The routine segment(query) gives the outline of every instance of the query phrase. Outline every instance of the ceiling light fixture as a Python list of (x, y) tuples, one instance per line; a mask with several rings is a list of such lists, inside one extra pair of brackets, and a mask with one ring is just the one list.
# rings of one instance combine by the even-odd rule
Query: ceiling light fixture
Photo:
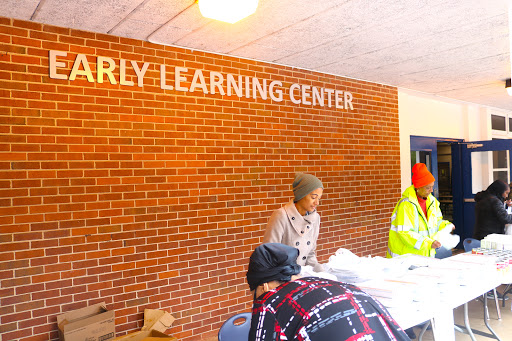
[(510, 79), (506, 79), (506, 83), (505, 87), (509, 96), (512, 96), (512, 90), (511, 79), (509, 78)]
[(205, 17), (230, 23), (234, 23), (254, 13), (258, 5), (258, 0), (197, 0), (201, 14)]

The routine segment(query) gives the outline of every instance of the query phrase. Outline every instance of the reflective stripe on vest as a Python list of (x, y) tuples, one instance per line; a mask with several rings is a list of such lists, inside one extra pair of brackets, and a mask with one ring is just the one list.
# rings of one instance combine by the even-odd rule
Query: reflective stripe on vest
[(418, 238), (418, 239), (415, 245), (414, 246), (415, 249), (420, 250), (422, 244), (425, 239), (425, 237), (421, 236), (423, 237)]

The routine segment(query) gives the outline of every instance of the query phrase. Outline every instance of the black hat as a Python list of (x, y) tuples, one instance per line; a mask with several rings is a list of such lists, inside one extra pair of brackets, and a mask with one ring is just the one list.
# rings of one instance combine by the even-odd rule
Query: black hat
[(276, 280), (283, 282), (291, 281), (291, 276), (300, 273), (301, 266), (296, 263), (299, 252), (297, 248), (278, 243), (266, 243), (257, 247), (251, 256), (247, 273), (246, 272), (247, 281), (250, 287), (250, 290), (254, 290), (261, 284)]

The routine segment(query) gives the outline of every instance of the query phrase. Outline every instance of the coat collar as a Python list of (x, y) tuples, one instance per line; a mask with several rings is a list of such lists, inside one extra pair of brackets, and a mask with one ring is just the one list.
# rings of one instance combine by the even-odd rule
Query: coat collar
[[(402, 195), (402, 198), (406, 198), (415, 205), (419, 213), (424, 219), (426, 221), (428, 220), (427, 219), (424, 214), (423, 210), (422, 210), (418, 201), (414, 185), (412, 185), (406, 189)], [(427, 214), (429, 214), (429, 210), (434, 198), (432, 194), (429, 194), (426, 201)]]
[[(415, 185), (412, 185), (405, 190), (402, 195), (402, 198), (409, 198), (407, 199), (415, 204), (419, 207), (419, 204), (414, 186)], [(432, 202), (434, 197), (431, 195), (433, 194), (429, 194), (426, 201), (427, 206), (428, 208), (431, 202)]]
[[(312, 212), (305, 216), (301, 216), (295, 206), (293, 200), (292, 200), (283, 207), (288, 217), (289, 221), (298, 234), (304, 234), (312, 230), (312, 228), (308, 229), (304, 229), (304, 225), (313, 225), (318, 224), (320, 217), (316, 210)], [(304, 231), (304, 233), (301, 232)]]

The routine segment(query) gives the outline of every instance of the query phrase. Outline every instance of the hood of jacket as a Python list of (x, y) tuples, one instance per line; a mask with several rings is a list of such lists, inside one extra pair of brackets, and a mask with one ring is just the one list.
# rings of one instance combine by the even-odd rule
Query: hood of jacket
[(487, 191), (481, 191), (477, 193), (474, 198), (475, 202), (479, 202), (485, 199), (490, 198), (492, 197), (497, 199), (502, 202), (504, 202), (505, 199), (498, 195), (491, 193), (490, 193)]
[(490, 196), (495, 197), (501, 201), (502, 203), (506, 200), (503, 198), (503, 194), (509, 189), (509, 185), (504, 182), (501, 180), (497, 180), (493, 182), (493, 183), (489, 185), (485, 191), (482, 191), (477, 193), (474, 198), (476, 202), (480, 201)]
[[(409, 186), (402, 194), (402, 198), (407, 198), (412, 202), (419, 206), (419, 203), (417, 197), (416, 191), (414, 186)], [(427, 198), (427, 202), (428, 200), (432, 194), (428, 194), (430, 195)]]
[(478, 202), (491, 195), (485, 191), (481, 191), (477, 193), (474, 197), (475, 202)]

